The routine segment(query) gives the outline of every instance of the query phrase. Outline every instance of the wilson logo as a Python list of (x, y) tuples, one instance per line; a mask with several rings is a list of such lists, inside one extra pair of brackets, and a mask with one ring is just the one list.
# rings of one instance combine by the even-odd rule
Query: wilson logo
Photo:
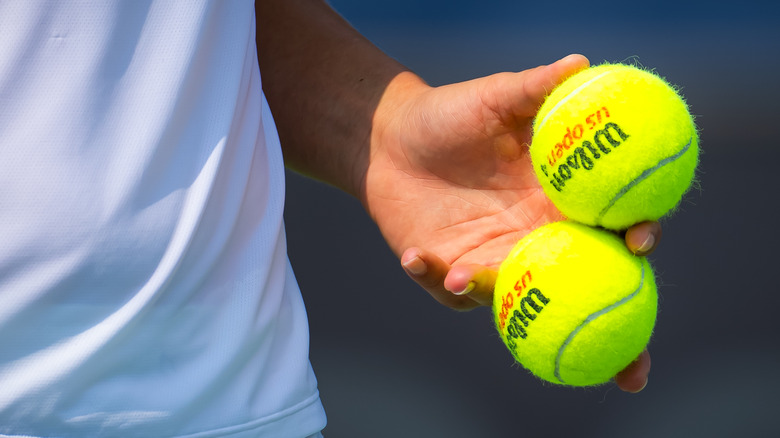
[(563, 191), (567, 181), (574, 179), (579, 172), (592, 170), (596, 164), (597, 160), (610, 153), (628, 139), (629, 135), (614, 122), (610, 122), (605, 124), (603, 129), (596, 131), (591, 141), (585, 140), (567, 156), (561, 160), (559, 164), (551, 170), (544, 164), (540, 165), (540, 169), (544, 175), (550, 178), (549, 183), (559, 192)]

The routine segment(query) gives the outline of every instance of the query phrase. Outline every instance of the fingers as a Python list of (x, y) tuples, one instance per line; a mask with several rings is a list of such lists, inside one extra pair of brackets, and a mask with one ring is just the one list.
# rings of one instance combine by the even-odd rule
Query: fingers
[(646, 256), (653, 252), (659, 243), (662, 236), (662, 230), (659, 222), (647, 221), (635, 225), (626, 230), (625, 237), (626, 244), (630, 251), (639, 256)]
[(651, 366), (650, 356), (648, 351), (644, 350), (638, 358), (616, 376), (614, 380), (620, 389), (627, 392), (637, 393), (643, 390), (646, 386), (648, 382), (648, 376)]
[[(493, 290), (497, 274), (496, 270), (478, 264), (452, 266), (437, 256), (431, 253), (418, 248), (410, 248), (403, 253), (401, 260), (402, 265), (410, 277), (432, 295), (437, 301), (453, 309), (466, 310), (481, 306), (490, 306), (492, 302)], [(624, 237), (626, 245), (631, 252), (639, 256), (645, 256), (651, 254), (659, 244), (662, 236), (662, 230), (660, 224), (654, 221), (647, 221), (635, 225), (626, 230)]]
[(418, 248), (410, 248), (405, 251), (401, 258), (401, 264), (409, 276), (435, 299), (442, 304), (455, 310), (470, 310), (477, 307), (492, 305), (493, 286), (495, 282), (496, 271), (479, 265), (463, 265), (453, 266), (431, 253)]
[(467, 296), (474, 301), (483, 306), (492, 306), (494, 287), (496, 281), (497, 271), (477, 264), (470, 265), (461, 265), (453, 266), (447, 275), (444, 281), (444, 286), (446, 290), (461, 296)]
[(484, 78), (481, 100), (501, 122), (503, 126), (513, 131), (520, 129), (529, 118), (533, 118), (547, 95), (559, 84), (568, 77), (590, 65), (588, 59), (581, 55), (570, 55), (551, 64), (537, 67), (517, 73), (501, 73)]
[[(427, 291), (432, 297), (445, 306), (458, 310), (470, 310), (477, 307), (492, 305), (493, 291), (497, 274), (496, 270), (476, 264), (452, 266), (433, 254), (418, 248), (410, 248), (404, 252), (401, 258), (402, 266), (410, 277)], [(649, 352), (645, 349), (637, 359), (615, 376), (614, 381), (621, 390), (637, 394), (646, 387), (651, 364)], [(642, 245), (636, 245), (632, 240), (642, 238), (643, 243), (651, 236), (660, 235), (660, 226), (653, 222), (647, 222), (634, 227), (627, 234), (627, 244), (637, 250)], [(656, 244), (650, 244), (649, 251), (654, 248)]]

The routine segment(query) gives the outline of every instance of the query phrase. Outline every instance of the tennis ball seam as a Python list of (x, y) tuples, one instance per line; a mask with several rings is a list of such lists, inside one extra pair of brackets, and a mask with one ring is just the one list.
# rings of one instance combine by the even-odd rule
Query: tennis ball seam
[(644, 170), (642, 173), (619, 190), (606, 206), (600, 211), (595, 220), (596, 224), (600, 224), (602, 220), (609, 210), (616, 204), (619, 199), (630, 191), (634, 187), (649, 177), (658, 170), (682, 157), (690, 148), (693, 142), (693, 135), (684, 147), (676, 153), (661, 160), (654, 166)]
[[(575, 73), (550, 92), (540, 108), (533, 126), (533, 140), (530, 146), (530, 153), (536, 175), (545, 192), (566, 217), (593, 226), (622, 230), (637, 222), (659, 219), (673, 210), (690, 186), (698, 160), (698, 134), (689, 109), (675, 87), (651, 70), (623, 64), (603, 64)], [(616, 154), (609, 153), (616, 149), (627, 150)]]
[(645, 277), (645, 265), (640, 260), (640, 266), (641, 272), (639, 285), (635, 291), (615, 302), (587, 316), (583, 322), (574, 329), (563, 343), (559, 349), (555, 360), (554, 371), (554, 375), (562, 384), (566, 383), (561, 376), (560, 371), (561, 362), (566, 349), (583, 328), (598, 318), (607, 314), (618, 307), (627, 303), (637, 296), (644, 287)]

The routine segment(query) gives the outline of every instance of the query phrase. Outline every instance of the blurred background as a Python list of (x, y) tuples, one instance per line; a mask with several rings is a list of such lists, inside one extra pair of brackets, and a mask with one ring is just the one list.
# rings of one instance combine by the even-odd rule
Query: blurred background
[(777, 258), (773, 250), (780, 242), (772, 227), (778, 216), (780, 152), (780, 3), (763, 1), (719, 2), (699, 1), (589, 2), (555, 1), (332, 0), (332, 5), (372, 41), (434, 85), (470, 79), (500, 71), (517, 71), (551, 62), (572, 52), (587, 55), (592, 63), (629, 61), (648, 66), (682, 88), (701, 131), (700, 188), (688, 194), (679, 213), (665, 221), (663, 242), (651, 258), (659, 278), (660, 307), (656, 329), (650, 344), (653, 364), (648, 387), (638, 395), (624, 394), (613, 385), (587, 389), (558, 388), (542, 383), (517, 366), (495, 332), (489, 308), (461, 314), (442, 307), (408, 279), (357, 201), (329, 187), (288, 173), (287, 227), (291, 261), (301, 284), (311, 323), (311, 356), (329, 419), (325, 437), (642, 437), (780, 437), (780, 305)]

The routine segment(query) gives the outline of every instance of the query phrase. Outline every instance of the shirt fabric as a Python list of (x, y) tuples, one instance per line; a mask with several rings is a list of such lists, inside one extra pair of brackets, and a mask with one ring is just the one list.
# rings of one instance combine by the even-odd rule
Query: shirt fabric
[(317, 433), (326, 423), (308, 353), (308, 330), (302, 298), (287, 257), (283, 222), (284, 174), (281, 150), (270, 112), (262, 92), (256, 52), (254, 7), (250, 1), (90, 0), (21, 0), (0, 2), (0, 233), (0, 436), (65, 437), (302, 437)]

